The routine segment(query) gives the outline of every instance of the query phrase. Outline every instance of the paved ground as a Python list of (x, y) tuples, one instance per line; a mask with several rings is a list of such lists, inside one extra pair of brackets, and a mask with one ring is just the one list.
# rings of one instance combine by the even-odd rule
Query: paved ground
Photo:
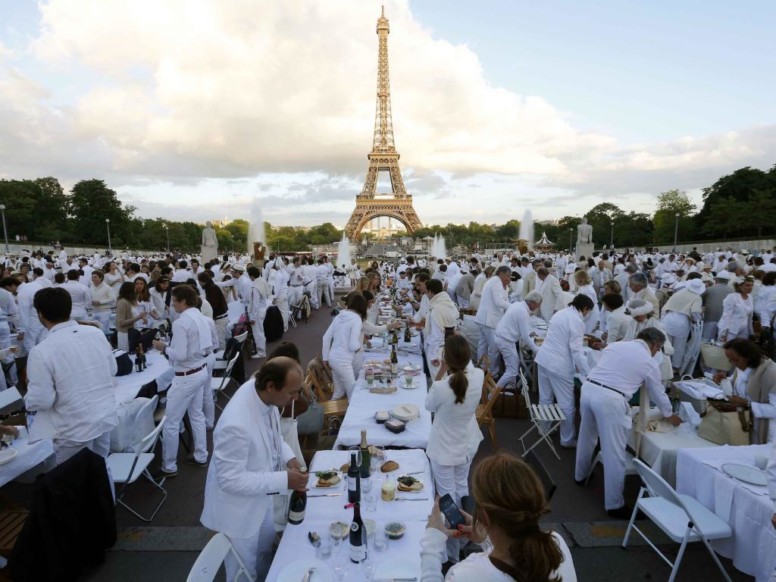
[[(200, 549), (213, 534), (199, 525), (206, 471), (182, 463), (186, 451), (180, 450), (179, 476), (166, 484), (170, 496), (151, 525), (138, 520), (121, 507), (117, 508), (119, 541), (103, 566), (89, 573), (84, 579), (90, 582), (184, 581)], [(642, 544), (631, 546), (627, 551), (619, 548), (627, 523), (609, 519), (603, 508), (602, 472), (599, 468), (587, 489), (573, 484), (574, 451), (562, 450), (560, 462), (543, 445), (537, 452), (558, 487), (552, 502), (552, 512), (546, 519), (547, 525), (564, 535), (571, 548), (579, 580), (604, 582), (667, 579), (670, 570), (651, 549)], [(330, 309), (315, 312), (309, 324), (290, 329), (283, 339), (297, 343), (304, 363), (320, 353), (320, 338), (331, 320)], [(677, 581), (710, 581), (722, 579), (705, 550), (695, 544), (688, 549)], [(499, 418), (497, 422), (497, 441), (500, 446), (516, 453), (522, 451), (517, 438), (528, 426), (526, 421)], [(142, 482), (136, 482), (126, 500), (142, 508), (150, 507), (148, 497), (156, 491)], [(13, 484), (6, 487), (3, 492), (22, 503), (29, 501), (31, 487)], [(626, 499), (632, 504), (638, 492), (638, 479), (630, 477), (627, 484)], [(729, 560), (722, 560), (734, 581), (753, 580), (734, 570)], [(495, 449), (488, 438), (483, 442), (475, 462)], [(246, 372), (253, 373), (260, 362), (246, 359)], [(666, 544), (667, 552), (675, 553), (676, 545)]]

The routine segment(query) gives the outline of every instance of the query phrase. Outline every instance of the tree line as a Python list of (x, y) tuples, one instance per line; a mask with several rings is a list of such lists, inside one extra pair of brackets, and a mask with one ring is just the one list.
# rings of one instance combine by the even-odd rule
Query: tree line
[[(0, 180), (0, 204), (5, 206), (4, 212), (9, 240), (14, 241), (17, 235), (32, 246), (47, 246), (51, 243), (92, 246), (108, 249), (108, 228), (113, 249), (178, 250), (187, 252), (200, 250), (202, 225), (189, 221), (139, 218), (133, 206), (122, 203), (115, 192), (100, 179), (81, 180), (67, 193), (54, 176), (27, 180)], [(638, 247), (672, 244), (678, 229), (678, 242), (774, 236), (776, 232), (776, 164), (768, 171), (746, 167), (724, 176), (703, 191), (703, 202), (700, 210), (693, 205), (685, 191), (671, 190), (659, 194), (654, 214), (626, 212), (611, 202), (599, 203), (583, 215), (593, 228), (593, 242), (597, 248), (607, 247), (612, 242), (618, 247)], [(412, 233), (415, 238), (444, 234), (449, 248), (458, 244), (473, 250), (494, 244), (515, 242), (519, 237), (520, 220), (510, 219), (500, 226), (479, 223), (435, 225), (422, 228)], [(273, 249), (285, 251), (308, 251), (312, 245), (332, 243), (340, 239), (343, 232), (330, 223), (309, 227), (274, 226), (264, 222), (267, 244)], [(576, 238), (576, 228), (583, 217), (565, 216), (557, 220), (534, 222), (534, 238), (538, 239), (543, 232), (560, 248), (567, 248)], [(214, 225), (221, 251), (245, 251), (248, 246), (248, 221), (237, 219), (225, 225)]]

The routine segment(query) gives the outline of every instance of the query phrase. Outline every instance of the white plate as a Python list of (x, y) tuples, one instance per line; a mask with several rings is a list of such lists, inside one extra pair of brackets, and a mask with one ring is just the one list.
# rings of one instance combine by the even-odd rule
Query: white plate
[(0, 451), (0, 465), (10, 462), (17, 454), (17, 449), (9, 447), (4, 449)]
[(416, 578), (420, 579), (420, 564), (419, 560), (412, 559), (408, 560), (404, 558), (400, 560), (385, 560), (376, 567), (374, 578), (379, 579), (408, 578)]
[(303, 559), (292, 562), (282, 569), (277, 578), (277, 582), (300, 582), (304, 577), (308, 569), (312, 567), (317, 569), (310, 578), (310, 582), (334, 582), (334, 578), (330, 568), (327, 564), (317, 559), (310, 558), (308, 559)]
[(398, 383), (399, 387), (405, 389), (410, 390), (418, 388), (420, 384), (413, 376), (413, 383), (408, 386), (406, 383), (403, 379), (399, 380)]
[[(326, 489), (335, 491), (338, 489), (342, 489), (343, 480), (344, 482), (342, 471), (336, 470), (337, 475), (340, 477), (340, 481), (333, 486), (327, 487), (321, 487), (317, 485), (318, 479), (315, 475), (315, 470), (310, 475), (309, 487), (322, 490)], [(319, 472), (329, 470), (327, 469), (323, 469), (316, 471)], [(334, 468), (330, 469), (334, 471)]]
[(763, 471), (755, 467), (734, 463), (727, 463), (722, 465), (722, 470), (728, 475), (740, 481), (759, 486), (767, 486), (767, 476)]

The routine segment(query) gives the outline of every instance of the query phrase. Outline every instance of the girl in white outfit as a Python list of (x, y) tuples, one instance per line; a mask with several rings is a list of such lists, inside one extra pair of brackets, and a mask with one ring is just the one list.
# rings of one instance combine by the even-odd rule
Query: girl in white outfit
[(723, 342), (738, 338), (747, 339), (753, 335), (752, 320), (753, 308), (752, 294), (754, 278), (746, 277), (743, 281), (734, 285), (735, 292), (728, 295), (723, 301), (723, 313), (718, 325), (718, 340)]
[[(451, 335), (444, 342), (444, 361), (449, 375), (433, 383), (426, 397), (425, 408), (435, 414), (428, 441), (427, 452), (430, 462), (437, 495), (450, 494), (459, 507), (462, 497), (469, 496), (468, 475), (472, 460), (483, 437), (476, 420), (475, 414), (482, 392), (484, 373), (481, 369), (474, 367), (471, 361), (471, 352), (467, 341), (462, 335)], [(458, 562), (459, 540), (450, 539), (447, 544), (449, 560)]]
[(333, 399), (350, 398), (353, 390), (358, 372), (357, 365), (357, 354), (362, 348), (362, 325), (366, 317), (366, 301), (362, 294), (352, 293), (348, 299), (347, 309), (340, 312), (329, 327), (323, 337), (322, 356), (324, 362), (331, 370), (334, 386)]
[[(576, 582), (577, 578), (572, 557), (567, 545), (557, 533), (542, 531), (538, 522), (542, 515), (550, 512), (540, 479), (525, 462), (506, 453), (498, 453), (479, 461), (472, 479), (472, 493), (475, 503), (474, 516), (463, 513), (466, 523), (454, 531), (447, 528), (437, 502), (434, 506), (421, 545), (421, 582), (436, 582), (445, 580), (459, 582), (508, 582), (516, 580), (561, 580), (565, 582)], [(446, 576), (441, 573), (446, 540), (451, 537), (471, 540), (481, 545), (485, 551), (470, 554), (465, 560), (450, 568)]]
[(585, 334), (592, 334), (595, 330), (599, 322), (600, 316), (596, 291), (592, 285), (592, 279), (588, 272), (579, 270), (574, 275), (574, 281), (577, 287), (576, 294), (582, 294), (587, 296), (593, 301), (594, 307), (590, 315), (585, 322)]

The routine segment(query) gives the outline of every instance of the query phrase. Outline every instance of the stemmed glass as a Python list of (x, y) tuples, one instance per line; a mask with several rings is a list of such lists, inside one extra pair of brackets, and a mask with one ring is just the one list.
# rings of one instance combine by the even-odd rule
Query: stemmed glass
[(375, 378), (374, 372), (372, 369), (368, 369), (365, 374), (366, 378), (367, 385), (371, 388), (374, 382)]

